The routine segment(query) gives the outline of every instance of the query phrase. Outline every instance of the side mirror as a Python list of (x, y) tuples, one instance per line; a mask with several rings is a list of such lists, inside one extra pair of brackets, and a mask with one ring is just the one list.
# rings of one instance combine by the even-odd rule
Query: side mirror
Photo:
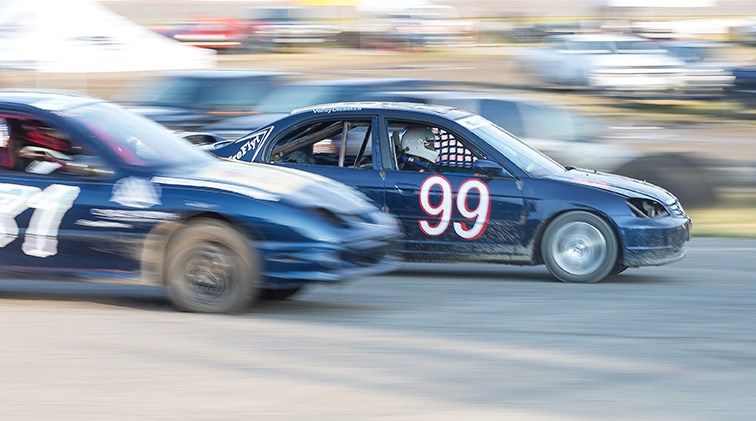
[(493, 161), (484, 159), (478, 159), (472, 163), (472, 167), (474, 171), (481, 174), (486, 176), (493, 177), (507, 176), (509, 175), (508, 171), (504, 169), (501, 165)]
[(196, 146), (204, 146), (211, 145), (226, 141), (226, 139), (221, 136), (214, 134), (210, 133), (196, 132), (174, 132), (182, 138), (188, 141)]

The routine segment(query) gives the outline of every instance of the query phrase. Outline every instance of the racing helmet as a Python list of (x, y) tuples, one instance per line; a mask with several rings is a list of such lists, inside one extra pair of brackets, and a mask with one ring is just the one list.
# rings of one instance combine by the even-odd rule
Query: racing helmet
[(400, 142), (401, 150), (404, 154), (424, 159), (432, 163), (434, 163), (439, 153), (434, 149), (435, 136), (431, 130), (425, 127), (409, 127), (403, 134)]

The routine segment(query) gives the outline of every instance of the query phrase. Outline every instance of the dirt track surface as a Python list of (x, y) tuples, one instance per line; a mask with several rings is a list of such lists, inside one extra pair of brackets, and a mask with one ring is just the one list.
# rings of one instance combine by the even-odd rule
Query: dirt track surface
[(756, 387), (756, 286), (754, 282), (756, 240), (693, 239), (685, 260), (669, 266), (632, 270), (598, 285), (570, 285), (554, 282), (543, 269), (476, 265), (410, 265), (401, 273), (358, 280), (338, 287), (316, 286), (293, 301), (265, 304), (249, 314), (228, 316), (186, 314), (173, 311), (161, 290), (148, 287), (21, 281), (0, 281), (0, 339), (0, 420), (221, 420), (252, 419), (373, 420), (505, 420), (747, 420), (756, 414), (753, 392)]

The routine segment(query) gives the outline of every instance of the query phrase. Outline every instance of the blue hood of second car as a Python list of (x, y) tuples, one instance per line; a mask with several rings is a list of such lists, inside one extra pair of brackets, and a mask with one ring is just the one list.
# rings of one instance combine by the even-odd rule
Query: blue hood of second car
[(677, 201), (676, 197), (663, 188), (646, 182), (623, 176), (613, 174), (576, 169), (566, 171), (562, 174), (548, 176), (548, 178), (574, 184), (587, 186), (619, 194), (629, 198), (638, 197), (645, 197), (653, 199), (668, 205), (670, 205)]
[(361, 214), (375, 210), (364, 195), (351, 187), (325, 177), (293, 169), (265, 164), (254, 164), (222, 160), (218, 160), (213, 163), (191, 172), (184, 172), (158, 177), (153, 181), (163, 184), (204, 187), (243, 195), (260, 200), (290, 202), (306, 208), (324, 208), (338, 214)]

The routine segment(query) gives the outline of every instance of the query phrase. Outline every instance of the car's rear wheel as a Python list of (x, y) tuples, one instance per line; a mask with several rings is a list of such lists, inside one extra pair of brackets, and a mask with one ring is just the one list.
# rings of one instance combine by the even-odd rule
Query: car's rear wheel
[(191, 222), (170, 238), (166, 254), (165, 281), (169, 297), (177, 308), (183, 311), (211, 313), (230, 313), (242, 311), (251, 303), (256, 294), (259, 276), (259, 266), (256, 255), (248, 240), (227, 223), (211, 219), (203, 218)]
[(554, 219), (546, 228), (541, 243), (541, 251), (544, 262), (548, 269), (555, 277), (564, 282), (585, 283), (599, 282), (609, 275), (616, 263), (618, 252), (618, 241), (611, 227), (607, 222), (600, 217), (591, 213), (579, 211), (562, 214)]
[(258, 299), (262, 300), (271, 301), (285, 300), (297, 294), (303, 290), (305, 286), (300, 286), (289, 288), (276, 289), (264, 288), (260, 289), (259, 292)]

